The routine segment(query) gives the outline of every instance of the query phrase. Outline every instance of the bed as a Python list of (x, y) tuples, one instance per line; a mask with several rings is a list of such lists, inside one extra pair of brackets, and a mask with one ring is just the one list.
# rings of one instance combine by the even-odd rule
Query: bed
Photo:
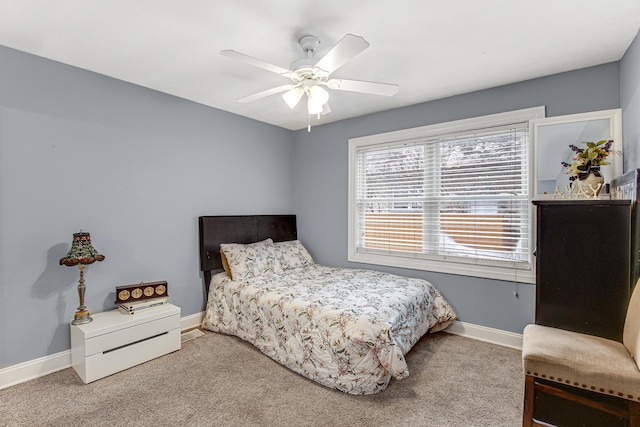
[(457, 316), (436, 288), (426, 281), (377, 271), (323, 266), (316, 263), (297, 236), (295, 215), (260, 215), (256, 216), (205, 216), (199, 218), (200, 236), (200, 258), (207, 298), (203, 329), (236, 336), (252, 344), (267, 356), (290, 369), (322, 385), (351, 394), (374, 394), (385, 389), (392, 378), (401, 379), (409, 375), (405, 355), (424, 334), (445, 329)]

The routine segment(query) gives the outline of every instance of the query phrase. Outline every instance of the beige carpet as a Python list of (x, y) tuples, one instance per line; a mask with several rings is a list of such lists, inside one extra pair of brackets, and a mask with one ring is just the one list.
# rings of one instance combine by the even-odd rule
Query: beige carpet
[(0, 426), (331, 426), (521, 426), (523, 378), (519, 351), (443, 333), (439, 333), (422, 339), (407, 356), (411, 376), (400, 381), (392, 381), (386, 390), (377, 395), (353, 396), (325, 388), (277, 364), (250, 345), (233, 337), (207, 332), (204, 336), (184, 342), (182, 350), (87, 385), (83, 384), (71, 368), (0, 391)]

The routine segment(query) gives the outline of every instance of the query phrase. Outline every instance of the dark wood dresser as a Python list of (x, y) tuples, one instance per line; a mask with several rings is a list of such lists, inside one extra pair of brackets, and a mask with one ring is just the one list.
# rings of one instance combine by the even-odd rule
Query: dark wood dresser
[(621, 342), (627, 306), (633, 284), (630, 279), (631, 257), (631, 200), (537, 200), (533, 202), (536, 207), (536, 296), (535, 323), (603, 337)]

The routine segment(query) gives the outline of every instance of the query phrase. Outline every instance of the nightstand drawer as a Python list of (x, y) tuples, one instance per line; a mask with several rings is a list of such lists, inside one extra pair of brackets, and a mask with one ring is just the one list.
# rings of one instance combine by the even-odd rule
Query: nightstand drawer
[[(121, 330), (116, 333), (110, 333), (87, 339), (85, 343), (84, 356), (89, 356), (107, 351), (126, 345), (149, 338), (170, 330), (180, 328), (180, 317), (178, 313), (170, 316), (128, 327)], [(121, 314), (123, 317), (128, 315)]]
[(88, 383), (107, 376), (124, 370), (177, 350), (181, 348), (179, 329), (173, 329), (162, 334), (146, 340), (137, 342), (123, 347), (116, 348), (110, 351), (97, 353), (83, 359), (85, 365), (77, 370), (83, 382)]

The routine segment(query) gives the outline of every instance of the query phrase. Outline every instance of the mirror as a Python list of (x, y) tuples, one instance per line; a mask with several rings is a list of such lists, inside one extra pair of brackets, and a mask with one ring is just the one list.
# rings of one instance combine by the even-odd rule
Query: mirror
[(607, 157), (608, 165), (601, 168), (605, 183), (609, 183), (614, 178), (623, 174), (621, 109), (616, 109), (599, 111), (532, 120), (530, 126), (531, 137), (534, 142), (533, 165), (534, 176), (533, 183), (533, 194), (537, 196), (552, 195), (557, 185), (559, 190), (566, 193), (565, 186), (570, 184), (569, 176), (562, 162), (571, 163), (575, 153), (568, 147), (572, 144), (580, 148), (585, 147), (585, 142), (596, 142), (602, 140), (613, 140), (612, 151), (615, 152)]

